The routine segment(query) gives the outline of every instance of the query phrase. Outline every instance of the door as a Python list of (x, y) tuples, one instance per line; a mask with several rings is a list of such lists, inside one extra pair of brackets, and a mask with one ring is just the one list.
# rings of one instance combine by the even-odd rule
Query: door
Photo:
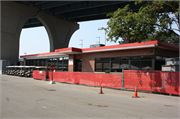
[(81, 73), (82, 69), (82, 59), (76, 59), (75, 63), (76, 61), (75, 67), (75, 71), (80, 71)]

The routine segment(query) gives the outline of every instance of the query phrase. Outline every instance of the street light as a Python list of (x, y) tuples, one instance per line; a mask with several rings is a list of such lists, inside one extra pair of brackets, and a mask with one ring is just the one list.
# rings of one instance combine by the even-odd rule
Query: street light
[(83, 46), (83, 40), (81, 39), (80, 38), (81, 44), (78, 45), (81, 45), (81, 49)]
[(99, 38), (99, 45), (100, 43), (100, 37), (97, 37), (95, 38)]

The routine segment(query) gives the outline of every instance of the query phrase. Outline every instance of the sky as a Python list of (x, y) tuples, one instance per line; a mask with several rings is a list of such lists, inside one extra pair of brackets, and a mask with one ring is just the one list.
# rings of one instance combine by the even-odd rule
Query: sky
[[(113, 45), (117, 45), (118, 43), (108, 41), (105, 42), (105, 37), (108, 38), (105, 35), (105, 31), (101, 30), (97, 30), (102, 27), (107, 27), (108, 18), (103, 20), (96, 20), (84, 22), (78, 22), (79, 25), (79, 29), (76, 31), (74, 33), (71, 37), (68, 48), (69, 47), (84, 48), (88, 48), (93, 44), (99, 44), (99, 38), (101, 44), (105, 44), (106, 43), (106, 46)], [(20, 40), (20, 44), (19, 55), (27, 55), (32, 54), (45, 53), (50, 52), (50, 48), (49, 39), (48, 35), (44, 26), (40, 27), (28, 28), (26, 28), (21, 31)], [(84, 45), (81, 45), (82, 44)]]
[[(105, 32), (104, 30), (97, 30), (102, 27), (107, 27), (107, 23), (109, 19), (105, 19), (103, 20), (97, 20), (82, 22), (78, 22), (79, 26), (79, 29), (76, 31), (74, 33), (71, 37), (68, 48), (69, 47), (84, 48), (88, 48), (93, 44), (99, 44), (99, 36), (100, 38), (100, 43), (102, 44), (106, 44), (106, 46), (120, 44), (117, 42), (121, 40), (120, 38), (116, 43), (114, 42), (106, 41), (105, 43), (105, 37), (107, 38), (107, 36), (105, 36)], [(31, 54), (46, 53), (50, 52), (50, 48), (49, 39), (48, 35), (44, 26), (41, 27), (27, 28), (21, 30), (20, 40), (19, 55), (27, 55)], [(172, 28), (173, 27), (176, 28), (178, 27), (173, 24)], [(179, 32), (178, 33), (179, 35)], [(82, 44), (84, 45), (81, 45)]]

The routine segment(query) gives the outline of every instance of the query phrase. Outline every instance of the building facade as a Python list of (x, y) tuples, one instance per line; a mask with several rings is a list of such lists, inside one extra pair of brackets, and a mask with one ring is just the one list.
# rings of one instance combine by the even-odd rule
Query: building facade
[(48, 71), (51, 65), (55, 65), (56, 69), (54, 70), (59, 71), (68, 71), (73, 72), (77, 71), (84, 72), (104, 72), (108, 70), (111, 72), (122, 72), (123, 69), (134, 70), (161, 70), (161, 65), (165, 65), (165, 58), (174, 57), (179, 57), (179, 46), (163, 42), (160, 42), (156, 40), (155, 41), (151, 41), (138, 43), (131, 43), (115, 45), (110, 46), (106, 46), (87, 48), (82, 49), (78, 48), (72, 48), (74, 47), (68, 48), (56, 49), (54, 52), (37, 54), (19, 56), (24, 59), (24, 65), (33, 66), (45, 66)]

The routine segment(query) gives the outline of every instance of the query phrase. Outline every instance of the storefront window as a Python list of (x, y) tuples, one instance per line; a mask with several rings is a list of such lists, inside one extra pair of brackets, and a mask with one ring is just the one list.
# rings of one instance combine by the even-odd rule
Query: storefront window
[(107, 63), (103, 63), (103, 69), (109, 69), (110, 67), (110, 63), (109, 62)]
[[(100, 71), (103, 72), (107, 70), (110, 70), (112, 72), (122, 72), (123, 68), (125, 70), (129, 70), (129, 68), (133, 70), (152, 70), (152, 56), (136, 56), (132, 57), (121, 57), (105, 58), (96, 58), (95, 61), (95, 71), (100, 72)], [(130, 60), (130, 65), (129, 63)]]
[(129, 61), (127, 60), (121, 60), (120, 63), (120, 69), (122, 70), (123, 69), (128, 70), (129, 68)]
[(144, 70), (152, 70), (152, 60), (142, 60), (141, 63), (141, 69)]
[(95, 71), (99, 72), (102, 71), (100, 72), (104, 71), (103, 72), (107, 70), (110, 70), (110, 58), (96, 58), (95, 61)]
[(165, 64), (165, 57), (160, 56), (156, 56), (155, 61), (155, 70), (161, 70), (163, 64), (164, 66)]
[(111, 72), (120, 72), (120, 63), (118, 62), (112, 62), (111, 67)]
[(131, 60), (131, 69), (134, 70), (140, 70), (141, 68), (141, 61), (139, 60)]
[(98, 69), (102, 69), (102, 63), (96, 63), (96, 68)]

